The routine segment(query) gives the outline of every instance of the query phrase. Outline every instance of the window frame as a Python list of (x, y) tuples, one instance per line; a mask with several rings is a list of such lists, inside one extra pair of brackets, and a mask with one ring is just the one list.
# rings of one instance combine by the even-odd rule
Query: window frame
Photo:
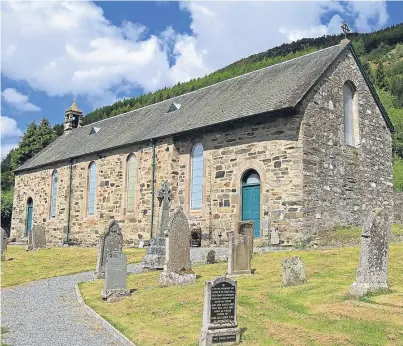
[[(50, 208), (50, 219), (52, 220), (56, 219), (57, 213), (57, 202), (58, 186), (59, 178), (58, 180), (59, 175), (57, 169), (54, 169), (51, 175), (51, 179)], [(55, 177), (57, 178), (56, 183), (55, 185)], [(55, 187), (56, 184), (56, 189)]]
[[(138, 169), (137, 162), (137, 156), (133, 153), (131, 153), (127, 155), (125, 163), (126, 165), (125, 173), (124, 196), (124, 213), (127, 214), (131, 214), (135, 213), (136, 209), (136, 201), (137, 195), (136, 191), (137, 183), (137, 167)], [(129, 202), (129, 196), (130, 180), (131, 176), (133, 179), (133, 183), (132, 181), (134, 195), (131, 202), (132, 206), (132, 210), (128, 210)], [(134, 175), (130, 176), (130, 168), (131, 170), (130, 164), (130, 160), (133, 159), (134, 161)]]
[[(343, 142), (345, 146), (354, 147), (358, 147), (359, 143), (359, 120), (358, 99), (357, 90), (353, 82), (347, 80), (343, 85), (343, 130)], [(349, 113), (345, 111), (349, 104)], [(349, 96), (349, 100), (345, 99)], [(349, 133), (346, 129), (350, 129)], [(352, 138), (349, 140), (350, 136)]]
[[(189, 198), (189, 207), (191, 212), (200, 212), (203, 210), (204, 200), (203, 202), (204, 188), (204, 147), (202, 142), (195, 142), (192, 147), (190, 157), (190, 175)], [(195, 152), (198, 147), (201, 147), (201, 156), (199, 160), (201, 166), (197, 168), (201, 174), (201, 179), (199, 185), (201, 191), (194, 191), (194, 190), (195, 156), (194, 157)], [(199, 192), (201, 197), (196, 200), (200, 201), (200, 206), (195, 208), (194, 203), (195, 202), (194, 195), (195, 192)]]
[[(97, 166), (95, 161), (91, 161), (88, 166), (87, 183), (87, 192), (86, 190), (87, 197), (87, 201), (86, 212), (87, 216), (92, 217), (94, 217), (96, 213), (96, 209), (97, 187)], [(93, 189), (93, 194), (94, 198), (92, 199), (91, 198), (91, 181), (92, 175), (91, 171), (92, 167), (94, 167), (94, 171), (93, 172), (94, 176)], [(93, 213), (90, 213), (91, 201), (92, 201), (93, 205), (92, 204)]]

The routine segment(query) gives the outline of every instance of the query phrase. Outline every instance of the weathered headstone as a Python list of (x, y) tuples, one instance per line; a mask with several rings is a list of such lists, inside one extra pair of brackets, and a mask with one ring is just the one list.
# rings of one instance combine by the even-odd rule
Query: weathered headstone
[(123, 252), (114, 251), (108, 254), (106, 259), (105, 276), (105, 284), (104, 288), (101, 293), (102, 298), (110, 300), (111, 297), (118, 297), (130, 295), (130, 292), (127, 288), (127, 261), (126, 256)]
[(160, 286), (183, 285), (196, 281), (196, 276), (191, 269), (190, 252), (190, 229), (187, 218), (181, 207), (177, 207), (173, 213), (169, 221), (168, 226), (166, 242), (166, 259), (164, 267), (164, 271), (160, 274), (160, 281), (159, 279)]
[(350, 286), (350, 295), (353, 297), (360, 297), (370, 292), (374, 292), (389, 289), (388, 282), (388, 248), (391, 231), (391, 222), (389, 216), (383, 208), (377, 208), (371, 212), (364, 225), (363, 231), (361, 235), (361, 244), (359, 265), (357, 270), (356, 281)]
[(228, 266), (228, 275), (240, 275), (251, 274), (252, 241), (253, 237), (253, 228), (245, 227), (242, 231), (242, 233), (228, 232), (229, 245)]
[(210, 250), (207, 255), (206, 258), (206, 264), (212, 264), (216, 263), (216, 254), (215, 250)]
[(203, 325), (201, 329), (200, 342), (200, 346), (207, 346), (215, 344), (232, 345), (236, 345), (240, 343), (240, 330), (237, 325), (237, 282), (225, 277), (219, 277), (212, 281), (205, 281), (204, 300)]
[(159, 214), (158, 221), (157, 234), (156, 238), (150, 239), (150, 244), (147, 249), (147, 252), (142, 261), (142, 267), (150, 269), (163, 269), (166, 257), (165, 248), (166, 241), (164, 233), (168, 226), (170, 203), (173, 197), (168, 181), (164, 181), (158, 191), (157, 197), (159, 202)]
[(1, 227), (1, 239), (0, 237), (1, 243), (1, 254), (3, 255), (4, 253), (7, 249), (7, 234), (5, 230)]
[(112, 254), (113, 251), (122, 252), (123, 242), (123, 236), (121, 230), (116, 220), (112, 220), (109, 225), (107, 230), (102, 236), (99, 244), (98, 251), (96, 270), (95, 275), (94, 274), (95, 279), (101, 279), (105, 278), (105, 268), (106, 260), (109, 254)]
[(297, 256), (287, 258), (282, 261), (282, 272), (283, 282), (284, 286), (290, 286), (294, 285), (303, 284), (307, 282), (306, 277), (305, 267), (303, 262), (301, 258)]
[(34, 225), (30, 231), (28, 233), (28, 243), (26, 247), (26, 250), (33, 250), (43, 248), (47, 247), (46, 246), (46, 234), (44, 226), (40, 225)]
[(272, 228), (270, 232), (270, 237), (271, 245), (278, 245), (280, 242), (278, 229), (276, 228)]

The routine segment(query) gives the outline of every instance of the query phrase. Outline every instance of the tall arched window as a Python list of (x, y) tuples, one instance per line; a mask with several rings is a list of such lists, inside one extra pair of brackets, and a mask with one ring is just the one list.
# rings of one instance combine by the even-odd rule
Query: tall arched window
[(130, 154), (127, 158), (126, 167), (127, 171), (126, 172), (126, 211), (128, 212), (132, 212), (134, 211), (135, 203), (135, 198), (136, 176), (136, 158), (134, 154)]
[(202, 189), (203, 173), (203, 145), (200, 143), (196, 143), (193, 148), (191, 158), (192, 161), (191, 166), (191, 191), (190, 200), (191, 210), (202, 210), (202, 193), (203, 187)]
[(51, 218), (55, 218), (56, 216), (56, 205), (57, 201), (58, 181), (58, 174), (57, 170), (54, 170), (52, 174), (51, 183)]
[(346, 82), (343, 87), (344, 116), (344, 132), (345, 144), (353, 146), (358, 144), (358, 116), (355, 103), (355, 96), (356, 97), (355, 93), (355, 89), (354, 85), (350, 82)]
[(89, 166), (88, 175), (88, 205), (87, 212), (88, 210), (88, 215), (94, 215), (95, 211), (96, 191), (96, 164), (95, 162), (91, 162)]

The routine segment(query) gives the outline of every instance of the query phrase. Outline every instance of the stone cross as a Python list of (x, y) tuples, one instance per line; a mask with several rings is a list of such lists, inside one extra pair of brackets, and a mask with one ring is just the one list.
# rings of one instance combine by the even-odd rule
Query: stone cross
[(98, 251), (96, 271), (94, 278), (99, 279), (105, 278), (105, 266), (108, 255), (115, 251), (122, 252), (123, 242), (123, 236), (120, 228), (118, 223), (114, 220), (112, 220), (109, 225), (107, 230), (102, 237), (99, 244)]
[(107, 255), (105, 273), (105, 286), (101, 293), (102, 298), (110, 300), (111, 297), (117, 297), (130, 295), (130, 292), (127, 288), (127, 261), (126, 256), (123, 252), (114, 251)]
[(204, 346), (209, 346), (215, 344), (236, 345), (240, 343), (240, 330), (237, 326), (237, 282), (225, 277), (219, 277), (212, 281), (206, 281), (204, 292), (204, 301), (203, 324), (201, 331), (199, 345)]
[(391, 222), (389, 216), (383, 208), (375, 208), (370, 214), (364, 225), (361, 237), (361, 241), (360, 258), (356, 276), (356, 281), (350, 286), (350, 295), (353, 297), (360, 297), (370, 292), (374, 292), (389, 289), (388, 282), (388, 248), (391, 231)]
[(157, 237), (164, 237), (164, 233), (167, 227), (169, 217), (170, 203), (173, 198), (173, 195), (170, 188), (169, 184), (166, 179), (161, 185), (158, 191), (157, 198), (159, 202), (159, 208), (160, 206), (159, 213), (158, 222)]
[(229, 247), (228, 264), (228, 268), (227, 272), (229, 275), (251, 274), (252, 241), (253, 237), (253, 227), (245, 227), (241, 233), (230, 232), (228, 233)]
[(190, 240), (191, 234), (188, 220), (181, 207), (176, 208), (171, 217), (168, 224), (168, 231), (166, 241), (166, 258), (163, 271), (160, 276), (160, 285), (162, 286), (181, 285), (190, 283), (196, 281), (196, 275), (191, 271), (190, 250)]
[(301, 258), (297, 256), (293, 257), (290, 257), (283, 260), (281, 265), (283, 281), (284, 286), (289, 286), (303, 284), (307, 282), (306, 277), (306, 273), (304, 264)]

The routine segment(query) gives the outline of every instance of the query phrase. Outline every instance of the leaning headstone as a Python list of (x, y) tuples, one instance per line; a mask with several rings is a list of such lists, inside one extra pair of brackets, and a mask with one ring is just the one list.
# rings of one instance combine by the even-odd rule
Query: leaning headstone
[(1, 227), (1, 239), (0, 237), (1, 243), (1, 254), (2, 256), (7, 249), (7, 234), (5, 230)]
[(370, 292), (380, 291), (389, 289), (388, 280), (388, 248), (391, 231), (391, 223), (388, 215), (383, 208), (378, 208), (372, 211), (368, 219), (364, 225), (363, 231), (361, 235), (361, 241), (360, 258), (356, 276), (356, 281), (350, 286), (350, 295), (353, 297), (360, 297)]
[(237, 325), (237, 282), (225, 277), (219, 277), (212, 281), (206, 281), (204, 293), (204, 301), (203, 324), (200, 336), (200, 346), (207, 346), (215, 344), (232, 345), (236, 345), (240, 343), (240, 330)]
[(166, 258), (165, 247), (166, 241), (164, 233), (166, 230), (168, 225), (169, 215), (170, 203), (173, 197), (168, 181), (164, 181), (158, 191), (157, 197), (159, 202), (159, 214), (158, 221), (157, 234), (156, 238), (150, 239), (150, 244), (147, 248), (147, 252), (142, 261), (142, 267), (147, 268), (152, 270), (159, 269), (163, 269)]
[(166, 259), (164, 267), (164, 271), (160, 274), (159, 282), (161, 287), (176, 285), (185, 285), (196, 281), (196, 276), (191, 269), (190, 252), (190, 238), (191, 236), (190, 229), (187, 218), (181, 207), (176, 208), (169, 221), (168, 226), (166, 242)]
[(240, 275), (251, 274), (251, 268), (252, 246), (251, 244), (252, 240), (253, 234), (251, 235), (253, 228), (245, 228), (242, 232), (238, 234), (234, 232), (228, 232), (229, 245), (228, 266), (228, 275)]
[(280, 242), (278, 229), (276, 228), (272, 228), (270, 232), (270, 237), (271, 245), (278, 245)]
[(116, 221), (112, 220), (109, 225), (107, 230), (101, 238), (98, 249), (97, 263), (96, 267), (96, 271), (94, 275), (94, 279), (101, 279), (105, 278), (105, 266), (108, 255), (115, 251), (122, 252), (123, 242), (123, 236), (121, 232), (121, 229)]
[(216, 254), (215, 250), (210, 250), (207, 255), (206, 258), (206, 264), (212, 264), (216, 263)]
[(283, 282), (284, 286), (289, 286), (303, 284), (307, 282), (306, 277), (305, 267), (303, 262), (301, 258), (297, 256), (287, 258), (282, 261), (282, 272)]
[(40, 225), (34, 225), (31, 231), (29, 231), (28, 236), (28, 250), (33, 250), (43, 248), (47, 247), (46, 246), (46, 234), (44, 226)]
[(126, 256), (123, 252), (114, 251), (107, 255), (105, 271), (105, 284), (104, 288), (101, 292), (102, 298), (110, 301), (114, 298), (130, 295), (130, 291), (127, 288), (127, 261)]

